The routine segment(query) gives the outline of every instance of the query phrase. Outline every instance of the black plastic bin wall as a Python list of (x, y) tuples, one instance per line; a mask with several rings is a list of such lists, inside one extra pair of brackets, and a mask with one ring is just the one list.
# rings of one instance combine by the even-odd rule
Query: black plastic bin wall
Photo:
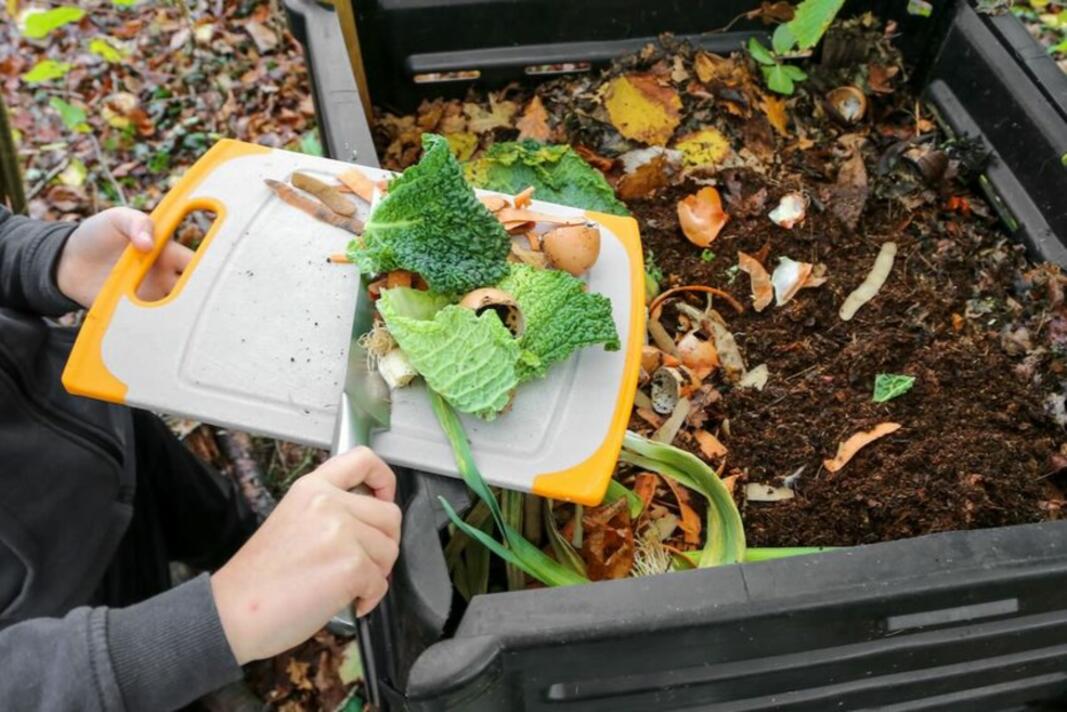
[[(401, 474), (401, 501), (406, 513), (402, 549), (389, 596), (372, 618), (376, 694), (386, 709), (438, 710), (639, 709), (794, 710), (860, 709), (987, 710), (1063, 708), (1067, 695), (1067, 525), (1057, 522), (984, 531), (947, 533), (808, 557), (559, 589), (479, 596), (459, 615), (441, 550), (440, 532), (446, 521), (435, 499), (443, 494), (460, 509), (470, 505), (461, 483), (406, 471)], [(1002, 213), (1010, 231), (1039, 257), (1067, 264), (1067, 91), (1067, 80), (1011, 17), (984, 17), (964, 3), (937, 3), (930, 19), (908, 15), (906, 0), (848, 3), (845, 13), (869, 10), (898, 22), (902, 48), (924, 97), (951, 131), (981, 137), (994, 154), (982, 183)], [(530, 77), (552, 65), (586, 62), (593, 68), (667, 30), (679, 35), (720, 27), (756, 3), (745, 0), (583, 0), (357, 0), (355, 8), (371, 95), (378, 104), (402, 111), (413, 109), (422, 97), (464, 94), (466, 83), (414, 83), (415, 74), (474, 71), (485, 86)], [(317, 103), (331, 153), (343, 159), (354, 134), (366, 130), (362, 114), (329, 97), (350, 97), (355, 87), (331, 85), (316, 69), (336, 55), (339, 39), (333, 14), (308, 0), (286, 0), (297, 32), (311, 54)], [(739, 24), (740, 32), (692, 38), (715, 51), (733, 51), (759, 26)]]

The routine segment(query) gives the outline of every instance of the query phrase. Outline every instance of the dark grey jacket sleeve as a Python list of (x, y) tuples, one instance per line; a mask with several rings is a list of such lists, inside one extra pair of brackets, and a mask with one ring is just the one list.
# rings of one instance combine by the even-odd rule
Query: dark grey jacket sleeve
[(50, 223), (13, 215), (0, 205), (0, 307), (7, 307), (44, 316), (56, 316), (78, 309), (78, 305), (64, 296), (56, 287), (55, 272), (59, 256), (68, 237), (75, 227), (73, 223)]
[(131, 712), (169, 710), (185, 706), (201, 696), (241, 677), (242, 673), (225, 638), (211, 592), (209, 577), (205, 574), (174, 589), (124, 609), (78, 607), (61, 619), (41, 618), (18, 623), (0, 631), (0, 706), (10, 709), (30, 709), (47, 712), (65, 710), (127, 710)]

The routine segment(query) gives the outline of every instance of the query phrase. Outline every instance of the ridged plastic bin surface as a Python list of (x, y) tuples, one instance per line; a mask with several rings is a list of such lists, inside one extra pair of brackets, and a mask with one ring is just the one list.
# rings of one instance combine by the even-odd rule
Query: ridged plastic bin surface
[[(387, 710), (635, 710), (668, 709), (759, 710), (990, 710), (1065, 709), (1067, 687), (1067, 523), (1055, 522), (982, 531), (946, 533), (806, 557), (569, 588), (478, 596), (459, 616), (441, 550), (440, 532), (447, 522), (435, 502), (440, 494), (461, 508), (470, 504), (461, 484), (403, 471), (400, 496), (405, 515), (402, 549), (389, 595), (372, 619), (376, 695)], [(982, 138), (994, 154), (982, 182), (1010, 231), (1038, 257), (1067, 265), (1067, 167), (1067, 83), (1012, 17), (982, 17), (964, 2), (938, 2), (930, 19), (908, 15), (905, 0), (846, 3), (845, 14), (871, 10), (898, 23), (899, 41), (919, 90), (950, 131)], [(584, 0), (375, 0), (354, 3), (371, 94), (378, 105), (409, 112), (425, 97), (464, 95), (466, 84), (414, 84), (414, 74), (476, 69), (487, 86), (528, 77), (529, 66), (584, 60), (595, 68), (666, 30), (725, 53), (765, 28), (741, 22), (727, 35), (699, 35), (756, 6), (750, 0)], [(329, 36), (300, 0), (286, 0), (299, 35)], [(319, 110), (326, 125), (361, 124), (361, 118), (320, 99)], [(316, 76), (316, 97), (329, 95)]]

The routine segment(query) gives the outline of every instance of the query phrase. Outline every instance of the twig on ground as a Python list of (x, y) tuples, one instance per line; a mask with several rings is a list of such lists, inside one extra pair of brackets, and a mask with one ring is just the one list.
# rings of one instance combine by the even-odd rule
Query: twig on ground
[(233, 476), (260, 523), (267, 517), (276, 505), (276, 501), (266, 487), (258, 464), (252, 455), (253, 449), (251, 437), (247, 433), (221, 430), (217, 432), (217, 440), (224, 454), (233, 464)]

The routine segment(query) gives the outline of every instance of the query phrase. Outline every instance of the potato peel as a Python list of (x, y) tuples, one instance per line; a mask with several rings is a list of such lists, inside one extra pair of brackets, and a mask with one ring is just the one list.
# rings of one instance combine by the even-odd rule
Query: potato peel
[(869, 431), (861, 431), (856, 433), (843, 442), (839, 443), (835, 458), (824, 460), (823, 465), (830, 473), (835, 473), (842, 469), (855, 455), (861, 449), (872, 442), (892, 433), (901, 428), (901, 424), (892, 422), (885, 422), (877, 425)]

